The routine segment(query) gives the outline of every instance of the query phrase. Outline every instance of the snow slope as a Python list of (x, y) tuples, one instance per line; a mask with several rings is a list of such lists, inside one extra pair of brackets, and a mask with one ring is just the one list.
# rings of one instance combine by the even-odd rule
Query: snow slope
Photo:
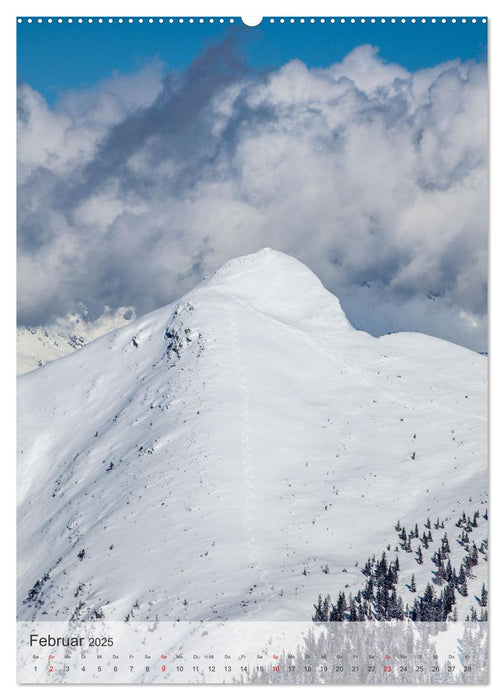
[[(410, 527), (441, 516), (450, 536), (462, 511), (485, 510), (486, 492), (486, 358), (454, 344), (421, 334), (403, 333), (376, 338), (351, 328), (337, 300), (305, 266), (287, 255), (266, 249), (232, 261), (179, 301), (147, 315), (34, 372), (19, 378), (18, 547), (18, 619), (62, 620), (91, 618), (185, 620), (309, 620), (319, 593), (335, 593), (346, 585), (356, 592), (363, 584), (361, 569), (367, 558), (397, 544), (396, 520)], [(417, 572), (414, 555), (400, 551), (401, 575), (408, 582), (414, 570), (419, 592), (429, 578), (429, 565)], [(472, 605), (486, 575), (483, 561), (477, 581), (463, 605)]]
[(98, 318), (94, 320), (87, 319), (84, 314), (70, 314), (47, 326), (28, 327), (20, 326), (17, 330), (17, 374), (20, 375), (42, 366), (53, 360), (66, 355), (81, 347), (104, 334), (128, 324), (135, 316), (133, 310), (128, 307), (121, 307), (114, 311), (105, 306), (104, 313)]

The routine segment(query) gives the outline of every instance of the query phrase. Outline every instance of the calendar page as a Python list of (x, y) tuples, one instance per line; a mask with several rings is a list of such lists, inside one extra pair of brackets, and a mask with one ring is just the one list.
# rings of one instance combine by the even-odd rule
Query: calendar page
[(18, 231), (17, 682), (35, 684), (478, 684), (488, 683), (487, 269), (488, 227), (487, 18), (478, 16), (377, 16), (169, 17), (114, 16), (17, 17)]

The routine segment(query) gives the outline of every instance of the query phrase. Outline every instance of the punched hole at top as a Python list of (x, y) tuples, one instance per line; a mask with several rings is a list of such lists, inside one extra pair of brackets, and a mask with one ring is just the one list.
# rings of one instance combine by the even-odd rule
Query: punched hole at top
[(251, 27), (258, 26), (261, 22), (263, 18), (261, 17), (241, 17), (242, 22), (246, 25)]

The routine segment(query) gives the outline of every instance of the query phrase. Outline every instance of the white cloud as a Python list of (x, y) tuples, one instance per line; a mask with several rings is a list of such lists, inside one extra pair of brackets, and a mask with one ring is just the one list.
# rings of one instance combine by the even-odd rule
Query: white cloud
[(487, 81), (485, 65), (454, 61), (416, 73), (382, 62), (375, 47), (359, 46), (340, 63), (325, 69), (309, 69), (297, 59), (265, 76), (254, 76), (241, 65), (231, 45), (226, 43), (196, 61), (183, 76), (161, 78), (159, 63), (135, 76), (117, 76), (89, 91), (67, 95), (53, 110), (28, 86), (20, 87), (20, 217), (20, 320), (37, 324), (67, 312), (75, 302), (100, 307), (135, 306), (139, 314), (174, 299), (228, 259), (266, 245), (293, 254), (310, 266), (341, 300), (352, 321), (375, 333), (402, 329), (426, 331), (478, 349), (486, 348), (487, 154)]

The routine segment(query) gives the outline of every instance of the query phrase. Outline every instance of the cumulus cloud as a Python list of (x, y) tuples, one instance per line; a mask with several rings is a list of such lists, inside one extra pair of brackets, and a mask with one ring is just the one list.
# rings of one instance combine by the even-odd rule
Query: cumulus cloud
[(354, 325), (376, 334), (400, 330), (426, 331), (482, 351), (486, 346), (487, 188), (487, 78), (484, 64), (454, 61), (414, 73), (382, 60), (376, 47), (357, 46), (341, 63), (315, 70), (296, 60), (260, 76), (248, 70), (231, 36), (195, 60), (185, 73), (164, 76), (156, 61), (139, 75), (116, 76), (88, 91), (68, 94), (52, 109), (29, 85), (19, 87), (19, 322), (27, 324), (42, 324), (82, 303), (99, 314), (102, 307), (134, 306), (139, 315), (181, 295), (228, 259), (268, 246), (290, 253), (306, 263), (339, 298)]

